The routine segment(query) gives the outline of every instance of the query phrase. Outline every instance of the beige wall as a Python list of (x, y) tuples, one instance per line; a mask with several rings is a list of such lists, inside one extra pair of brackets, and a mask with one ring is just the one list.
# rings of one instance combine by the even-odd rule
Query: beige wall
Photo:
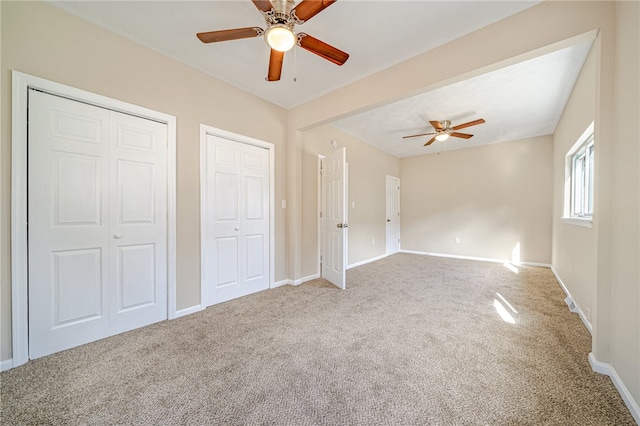
[(317, 171), (318, 155), (328, 155), (335, 149), (330, 145), (334, 139), (337, 143), (337, 149), (345, 147), (348, 166), (348, 248), (347, 262), (349, 265), (384, 255), (386, 251), (386, 175), (399, 176), (400, 160), (329, 125), (303, 132), (302, 171), (303, 175), (302, 194), (302, 209), (303, 255), (302, 276), (307, 277), (318, 273), (318, 176)]
[(613, 169), (612, 190), (613, 232), (611, 256), (612, 260), (611, 361), (617, 372), (624, 380), (627, 387), (638, 405), (640, 405), (640, 199), (640, 88), (639, 80), (640, 72), (640, 4), (636, 2), (619, 2), (616, 13), (617, 25), (616, 29), (615, 92), (613, 140)]
[(553, 256), (552, 265), (575, 301), (580, 307), (589, 322), (591, 322), (591, 313), (595, 311), (595, 303), (597, 279), (597, 240), (596, 229), (583, 227), (563, 222), (565, 187), (565, 156), (595, 118), (596, 87), (597, 45), (592, 48), (587, 58), (553, 136), (554, 149), (553, 156)]
[[(638, 166), (640, 162), (639, 86), (638, 81), (640, 57), (640, 8), (637, 2), (607, 2), (599, 18), (600, 31), (554, 135), (554, 176), (553, 265), (559, 275), (593, 325), (593, 352), (597, 360), (612, 365), (626, 390), (625, 396), (634, 399), (636, 408), (640, 403), (640, 245), (640, 175)], [(591, 121), (595, 122), (596, 153), (595, 158), (595, 199), (593, 229), (579, 228), (562, 222), (564, 179), (564, 156)]]
[[(206, 124), (276, 144), (276, 200), (285, 199), (286, 111), (282, 109), (149, 50), (40, 2), (3, 2), (2, 7), (2, 134), (0, 150), (0, 161), (2, 173), (0, 209), (2, 213), (1, 288), (0, 360), (11, 358), (10, 259), (10, 200), (10, 165), (11, 69), (15, 70), (177, 116), (177, 306), (180, 310), (200, 303), (199, 172), (199, 123)], [(285, 219), (283, 209), (277, 208), (276, 213), (276, 281), (287, 278), (286, 263)]]
[(550, 136), (481, 146), (467, 149), (448, 151), (444, 149), (439, 153), (401, 159), (402, 197), (401, 201), (402, 223), (402, 249), (415, 251), (489, 258), (512, 261), (519, 256), (521, 261), (543, 263), (551, 263), (551, 177), (552, 141)]

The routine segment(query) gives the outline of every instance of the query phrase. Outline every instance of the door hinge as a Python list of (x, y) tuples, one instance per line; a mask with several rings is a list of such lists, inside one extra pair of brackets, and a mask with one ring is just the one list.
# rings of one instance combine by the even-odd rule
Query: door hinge
[(320, 214), (320, 218), (324, 217), (323, 216), (321, 211)]

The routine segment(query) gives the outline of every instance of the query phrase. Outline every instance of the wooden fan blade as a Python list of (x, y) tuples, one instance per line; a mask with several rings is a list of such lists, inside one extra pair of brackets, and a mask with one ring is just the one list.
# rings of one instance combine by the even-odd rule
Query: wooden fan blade
[(433, 143), (436, 139), (434, 136), (433, 138), (431, 138), (428, 142), (423, 145), (426, 146), (427, 146)]
[(442, 130), (443, 128), (440, 122), (438, 121), (429, 121), (430, 124), (437, 130)]
[(245, 27), (247, 28), (242, 28), (198, 33), (197, 36), (202, 42), (207, 43), (226, 41), (246, 38), (255, 37), (262, 33), (262, 29), (255, 27)]
[(460, 133), (456, 132), (452, 132), (450, 135), (451, 136), (461, 138), (468, 139), (474, 136), (472, 134)]
[(472, 126), (480, 124), (485, 123), (485, 120), (483, 119), (478, 119), (473, 121), (462, 124), (452, 127), (452, 130), (457, 130)]
[(304, 0), (296, 6), (295, 6), (291, 13), (293, 15), (301, 21), (303, 22), (307, 21), (320, 12), (335, 2), (337, 0)]
[(340, 66), (344, 64), (350, 55), (305, 33), (298, 33), (298, 45), (303, 48), (311, 52)]
[(437, 133), (431, 132), (428, 133), (418, 134), (406, 136), (403, 137), (403, 139), (416, 137), (428, 135), (433, 135)]
[(270, 11), (273, 7), (270, 1), (268, 0), (252, 0), (253, 4), (262, 12), (266, 12)]
[(268, 73), (268, 81), (276, 81), (280, 80), (283, 63), (284, 53), (276, 50), (275, 49), (271, 49), (270, 59)]

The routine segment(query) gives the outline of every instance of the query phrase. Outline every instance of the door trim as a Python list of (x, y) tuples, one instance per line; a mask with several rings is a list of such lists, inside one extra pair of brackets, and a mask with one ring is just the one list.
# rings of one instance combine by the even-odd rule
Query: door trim
[[(242, 143), (266, 149), (269, 151), (269, 254), (269, 289), (275, 288), (275, 145), (271, 143), (210, 126), (200, 123), (200, 201), (205, 199), (206, 160), (205, 153), (207, 135), (218, 137), (235, 142)], [(205, 231), (204, 226), (206, 213), (202, 202), (200, 208), (200, 276), (201, 281), (200, 296), (200, 310), (208, 307), (205, 271), (203, 267), (205, 260)]]
[(176, 117), (156, 111), (16, 71), (12, 69), (12, 166), (11, 189), (11, 236), (12, 342), (12, 368), (28, 362), (28, 288), (27, 189), (27, 146), (28, 90), (34, 89), (73, 100), (167, 124), (167, 289), (167, 316), (169, 320), (176, 317)]

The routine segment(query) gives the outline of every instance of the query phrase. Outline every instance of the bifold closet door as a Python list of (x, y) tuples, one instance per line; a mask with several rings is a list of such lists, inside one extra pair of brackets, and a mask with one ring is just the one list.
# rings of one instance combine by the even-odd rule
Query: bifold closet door
[(204, 156), (203, 224), (205, 228), (203, 248), (203, 275), (208, 294), (207, 301), (208, 305), (222, 302), (269, 288), (269, 256), (270, 238), (269, 195), (270, 188), (269, 151), (263, 148), (230, 140), (212, 135), (207, 135)]
[(29, 90), (28, 196), (29, 266), (29, 356), (33, 359), (167, 318), (166, 239), (166, 203), (167, 191), (166, 168), (166, 125), (37, 91)]

